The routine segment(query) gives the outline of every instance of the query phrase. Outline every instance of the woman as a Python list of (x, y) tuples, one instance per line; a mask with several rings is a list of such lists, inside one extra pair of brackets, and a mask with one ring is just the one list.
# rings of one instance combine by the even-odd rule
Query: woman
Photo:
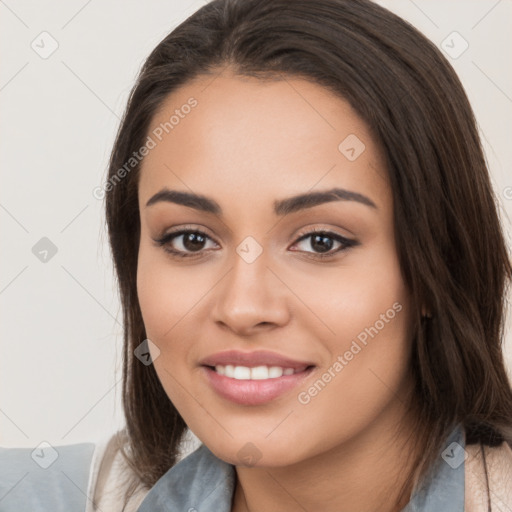
[[(87, 483), (87, 510), (129, 511), (184, 510), (239, 512), (314, 510), (336, 511), (501, 510), (512, 506), (512, 395), (501, 348), (505, 294), (512, 271), (472, 110), (457, 76), (437, 48), (408, 23), (367, 0), (213, 0), (180, 25), (155, 48), (140, 72), (114, 145), (105, 191), (108, 231), (122, 299), (125, 329), (123, 399), (127, 427), (95, 450)], [(188, 428), (201, 440), (200, 448), (183, 458), (180, 447)], [(90, 450), (74, 457), (74, 463), (91, 460)]]

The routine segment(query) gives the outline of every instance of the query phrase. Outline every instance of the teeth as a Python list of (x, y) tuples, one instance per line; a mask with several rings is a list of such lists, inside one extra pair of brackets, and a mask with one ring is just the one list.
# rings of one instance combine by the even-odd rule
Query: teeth
[(261, 380), (268, 379), (269, 377), (269, 372), (267, 367), (265, 366), (259, 366), (257, 367), (253, 367), (250, 372), (250, 378), (253, 380)]
[(277, 378), (282, 376), (283, 374), (283, 368), (279, 367), (270, 367), (268, 371), (268, 374), (269, 378)]
[(286, 368), (275, 366), (260, 366), (249, 368), (251, 367), (228, 365), (225, 366), (221, 365), (216, 365), (215, 370), (218, 374), (239, 380), (263, 380), (277, 378), (283, 376), (293, 375), (296, 371), (292, 368)]
[(235, 366), (233, 374), (233, 378), (240, 380), (250, 379), (251, 377), (251, 369), (247, 367), (239, 366)]

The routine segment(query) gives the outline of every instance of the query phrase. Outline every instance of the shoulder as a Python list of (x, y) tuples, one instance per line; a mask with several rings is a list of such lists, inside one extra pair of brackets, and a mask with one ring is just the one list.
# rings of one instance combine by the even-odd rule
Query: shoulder
[(22, 510), (28, 510), (36, 512), (75, 510), (84, 510), (86, 499), (86, 489), (88, 485), (90, 466), (95, 446), (94, 443), (83, 443), (64, 446), (52, 446), (48, 443), (41, 443), (37, 448), (0, 448), (0, 508), (2, 512), (18, 512)]
[(472, 444), (466, 446), (465, 478), (466, 486), (465, 511), (470, 512), (487, 512), (488, 504), (487, 481), (489, 486), (492, 507), (501, 510), (512, 510), (512, 448), (504, 442), (494, 447)]
[[(151, 488), (145, 486), (126, 460), (123, 454), (123, 450), (128, 450), (128, 435), (124, 429), (97, 444), (91, 466), (88, 494), (90, 498), (85, 512), (99, 512), (103, 511), (116, 512), (136, 512), (152, 490), (153, 496), (158, 494), (158, 483)], [(177, 473), (183, 477), (193, 471), (197, 471), (196, 463), (200, 461), (193, 456), (202, 443), (188, 430), (182, 439), (178, 450), (179, 454), (177, 463), (168, 471), (179, 466)], [(177, 488), (181, 490), (189, 479), (185, 478), (185, 482)]]
[(122, 430), (94, 442), (60, 446), (53, 446), (44, 442), (36, 448), (0, 448), (0, 512), (17, 512), (28, 509), (32, 512), (106, 511), (113, 512), (132, 512), (136, 510), (149, 489), (144, 488), (135, 473), (127, 463), (121, 450), (127, 441), (126, 431)]

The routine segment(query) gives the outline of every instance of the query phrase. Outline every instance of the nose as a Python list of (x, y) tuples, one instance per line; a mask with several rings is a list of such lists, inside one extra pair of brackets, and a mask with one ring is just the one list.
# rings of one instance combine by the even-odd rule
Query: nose
[(228, 329), (239, 335), (248, 336), (266, 330), (284, 326), (290, 321), (289, 296), (290, 292), (281, 280), (277, 278), (275, 270), (268, 267), (268, 263), (265, 252), (250, 264), (237, 254), (233, 259), (233, 265), (216, 288), (216, 293), (212, 315), (215, 323), (224, 329)]

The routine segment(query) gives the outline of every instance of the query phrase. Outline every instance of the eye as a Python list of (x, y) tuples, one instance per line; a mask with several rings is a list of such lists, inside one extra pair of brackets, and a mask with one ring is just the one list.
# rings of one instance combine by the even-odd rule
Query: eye
[[(207, 249), (208, 241), (212, 242), (214, 247), (218, 246), (207, 234), (200, 230), (196, 229), (183, 229), (168, 233), (157, 239), (154, 239), (155, 243), (173, 256), (184, 258), (199, 256), (204, 253), (204, 249)], [(332, 257), (336, 254), (359, 244), (356, 240), (349, 239), (339, 234), (325, 230), (319, 229), (300, 234), (300, 238), (296, 241), (292, 247), (303, 244), (303, 248), (297, 252), (309, 252), (316, 258), (325, 258)], [(307, 250), (308, 246), (312, 251)]]
[[(303, 243), (303, 250), (306, 252), (312, 252), (314, 257), (321, 258), (333, 257), (335, 254), (360, 244), (355, 240), (349, 239), (337, 233), (332, 232), (320, 229), (316, 229), (301, 235), (298, 241), (294, 245)], [(314, 251), (306, 251), (307, 247), (311, 248)], [(337, 248), (334, 250), (332, 249), (338, 244)]]
[(165, 251), (175, 256), (182, 257), (191, 257), (201, 253), (207, 244), (207, 240), (214, 242), (207, 234), (199, 230), (181, 229), (181, 230), (165, 234), (165, 235), (158, 239), (154, 240), (158, 246), (163, 247)]

